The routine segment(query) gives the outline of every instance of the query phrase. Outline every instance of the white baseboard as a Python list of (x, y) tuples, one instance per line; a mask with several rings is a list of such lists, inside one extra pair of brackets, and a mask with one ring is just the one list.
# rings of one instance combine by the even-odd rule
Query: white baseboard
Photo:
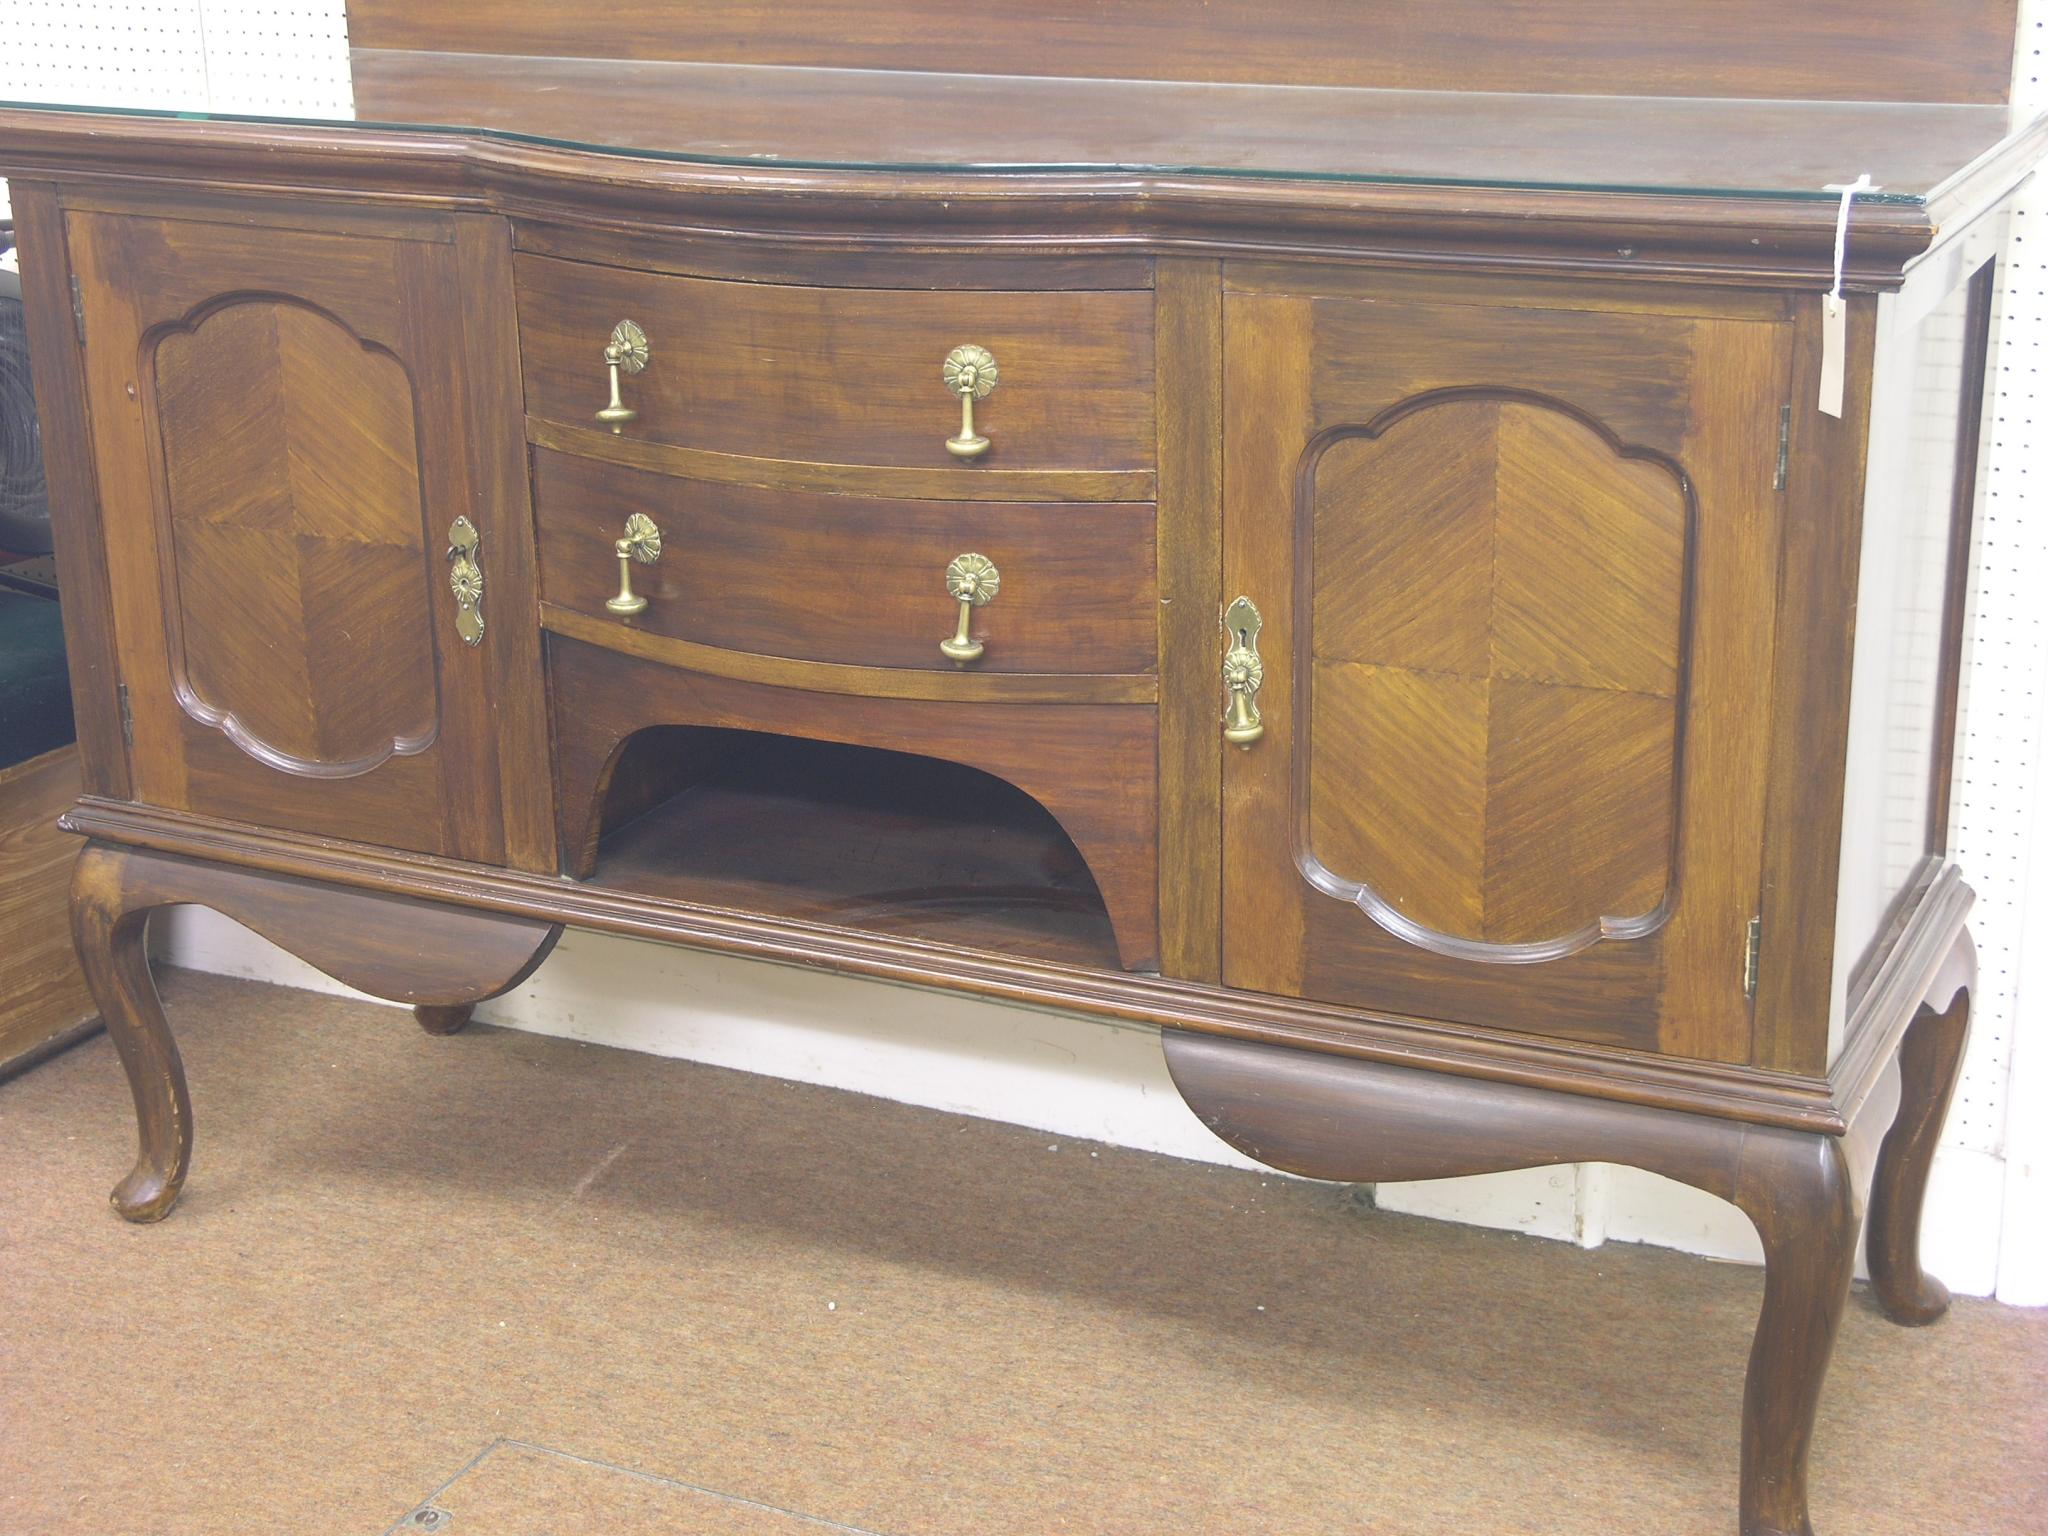
[[(573, 930), (529, 982), (477, 1009), (491, 1023), (844, 1089), (1045, 1131), (1230, 1166), (1254, 1166), (1212, 1135), (1186, 1107), (1167, 1076), (1156, 1030)], [(1754, 1230), (1736, 1209), (1688, 1187), (1633, 1169), (1587, 1164), (1377, 1188), (1380, 1207), (1595, 1246), (1606, 1240), (1639, 1242), (1753, 1264), (1762, 1258)], [(1960, 1294), (1989, 1295), (1999, 1286), (1999, 1237), (2007, 1193), (2001, 1159), (1950, 1147), (1938, 1155), (1922, 1246), (1930, 1268)], [(333, 993), (349, 990), (224, 917), (183, 907), (154, 919), (151, 947), (171, 964)]]

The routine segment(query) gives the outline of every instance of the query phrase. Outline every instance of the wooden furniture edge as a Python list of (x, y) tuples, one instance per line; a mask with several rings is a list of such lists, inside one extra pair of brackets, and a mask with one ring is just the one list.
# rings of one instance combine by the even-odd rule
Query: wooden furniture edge
[[(93, 461), (82, 352), (75, 339), (71, 266), (58, 190), (53, 185), (16, 178), (10, 182), (12, 208), (18, 234), (27, 342), (36, 362), (32, 373), (50, 503), (96, 515), (99, 499), (98, 474)], [(115, 624), (105, 551), (91, 516), (71, 515), (51, 520), (56, 557), (64, 573), (64, 600), (60, 607), (85, 791), (124, 797), (132, 786), (117, 688)]]
[(68, 917), (69, 870), (78, 844), (57, 828), (60, 816), (81, 792), (80, 751), (73, 741), (0, 768), (0, 1080), (14, 1076), (99, 1028), (97, 1008), (73, 954)]
[[(870, 247), (911, 246), (924, 251), (1257, 253), (1319, 259), (1415, 262), (1474, 271), (1533, 270), (1811, 286), (1832, 274), (1836, 205), (1825, 200), (1274, 179), (1131, 172), (894, 173), (687, 162), (512, 141), (481, 133), (439, 133), (363, 126), (189, 120), (0, 108), (0, 168), (12, 176), (121, 187), (168, 181), (186, 188), (559, 217), (571, 211), (587, 227), (659, 226), (675, 233), (812, 244), (856, 237)], [(1938, 229), (1926, 205), (1876, 202), (1858, 210), (1845, 279), (1858, 288), (1891, 288)], [(2009, 138), (1947, 195), (1952, 205), (2031, 151), (2032, 130)]]
[(1157, 474), (1150, 470), (1022, 470), (983, 467), (964, 477), (957, 469), (823, 463), (765, 458), (617, 436), (604, 431), (529, 415), (525, 434), (530, 445), (564, 454), (661, 473), (693, 481), (812, 493), (946, 501), (1058, 502), (1108, 504), (1152, 502), (1156, 494)]
[(1852, 1122), (1871, 1095), (1964, 932), (1975, 895), (1953, 863), (1943, 862), (1884, 952), (1867, 971), (1862, 989), (1849, 999), (1843, 1042), (1827, 1075), (1831, 1098), (1845, 1122)]
[(2035, 165), (2048, 149), (2048, 114), (2030, 120), (1929, 192), (1923, 201), (1933, 232), (1945, 233), (2006, 197), (2035, 175)]
[(1849, 355), (1861, 361), (1847, 376), (1841, 417), (1818, 410), (1822, 296), (1803, 295), (1795, 307), (1781, 551), (1774, 602), (1778, 629), (1772, 667), (1757, 979), (1753, 1003), (1750, 1059), (1783, 1071), (1824, 1072), (1826, 1044), (1813, 1027), (1829, 1009), (1844, 812), (1844, 787), (1876, 326), (1876, 301), (1852, 301), (1846, 321)]
[(1004, 1001), (1216, 1034), (1758, 1124), (1838, 1135), (1848, 1128), (1822, 1080), (1715, 1062), (1671, 1058), (1532, 1035), (1515, 1035), (1252, 994), (1147, 974), (1104, 971), (750, 913), (673, 903), (557, 877), (466, 864), (89, 797), (65, 816), (64, 827), (99, 841), (592, 929), (921, 986), (941, 986)]
[(540, 603), (541, 627), (551, 633), (688, 672), (791, 689), (866, 697), (973, 702), (1111, 704), (1153, 704), (1159, 694), (1156, 674), (950, 672), (854, 665), (729, 650), (637, 629), (616, 620), (601, 619), (559, 604)]

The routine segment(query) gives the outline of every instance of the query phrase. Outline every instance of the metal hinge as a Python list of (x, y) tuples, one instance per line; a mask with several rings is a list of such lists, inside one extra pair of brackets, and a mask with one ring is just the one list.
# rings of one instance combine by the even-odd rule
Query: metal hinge
[(1789, 440), (1792, 408), (1789, 403), (1781, 407), (1774, 481), (1774, 490), (1782, 491), (1786, 488), (1789, 469)]
[(80, 280), (74, 272), (70, 277), (70, 286), (72, 302), (72, 310), (78, 343), (82, 349), (86, 341), (86, 327), (84, 305)]
[(1748, 921), (1744, 967), (1744, 995), (1747, 1000), (1753, 1001), (1757, 991), (1761, 937), (1761, 917), (1753, 917)]
[(117, 696), (122, 735), (125, 743), (132, 747), (134, 740), (134, 721), (129, 688), (124, 682), (117, 685)]

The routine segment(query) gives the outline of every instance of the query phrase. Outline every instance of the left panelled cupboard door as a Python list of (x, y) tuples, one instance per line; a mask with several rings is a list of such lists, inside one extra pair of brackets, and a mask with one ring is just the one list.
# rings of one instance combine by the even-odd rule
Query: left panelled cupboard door
[(231, 221), (72, 210), (65, 222), (84, 335), (85, 377), (120, 675), (128, 691), (134, 797), (173, 810), (454, 858), (551, 871), (555, 860), (506, 235), (497, 220), (435, 215), (375, 227), (325, 226), (319, 212), (266, 224), (261, 213)]

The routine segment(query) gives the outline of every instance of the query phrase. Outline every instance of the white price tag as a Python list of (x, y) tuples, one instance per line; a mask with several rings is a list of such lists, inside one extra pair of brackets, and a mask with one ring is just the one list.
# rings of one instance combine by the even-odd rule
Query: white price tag
[(1846, 365), (1846, 302), (1842, 292), (1850, 211), (1857, 193), (1879, 190), (1866, 171), (1852, 183), (1828, 184), (1823, 190), (1841, 193), (1834, 248), (1833, 285), (1823, 300), (1822, 358), (1817, 403), (1820, 412), (1839, 418), (1843, 412)]
[(1818, 410), (1839, 419), (1843, 412), (1846, 359), (1846, 301), (1835, 293), (1823, 295), (1822, 357), (1818, 395)]

